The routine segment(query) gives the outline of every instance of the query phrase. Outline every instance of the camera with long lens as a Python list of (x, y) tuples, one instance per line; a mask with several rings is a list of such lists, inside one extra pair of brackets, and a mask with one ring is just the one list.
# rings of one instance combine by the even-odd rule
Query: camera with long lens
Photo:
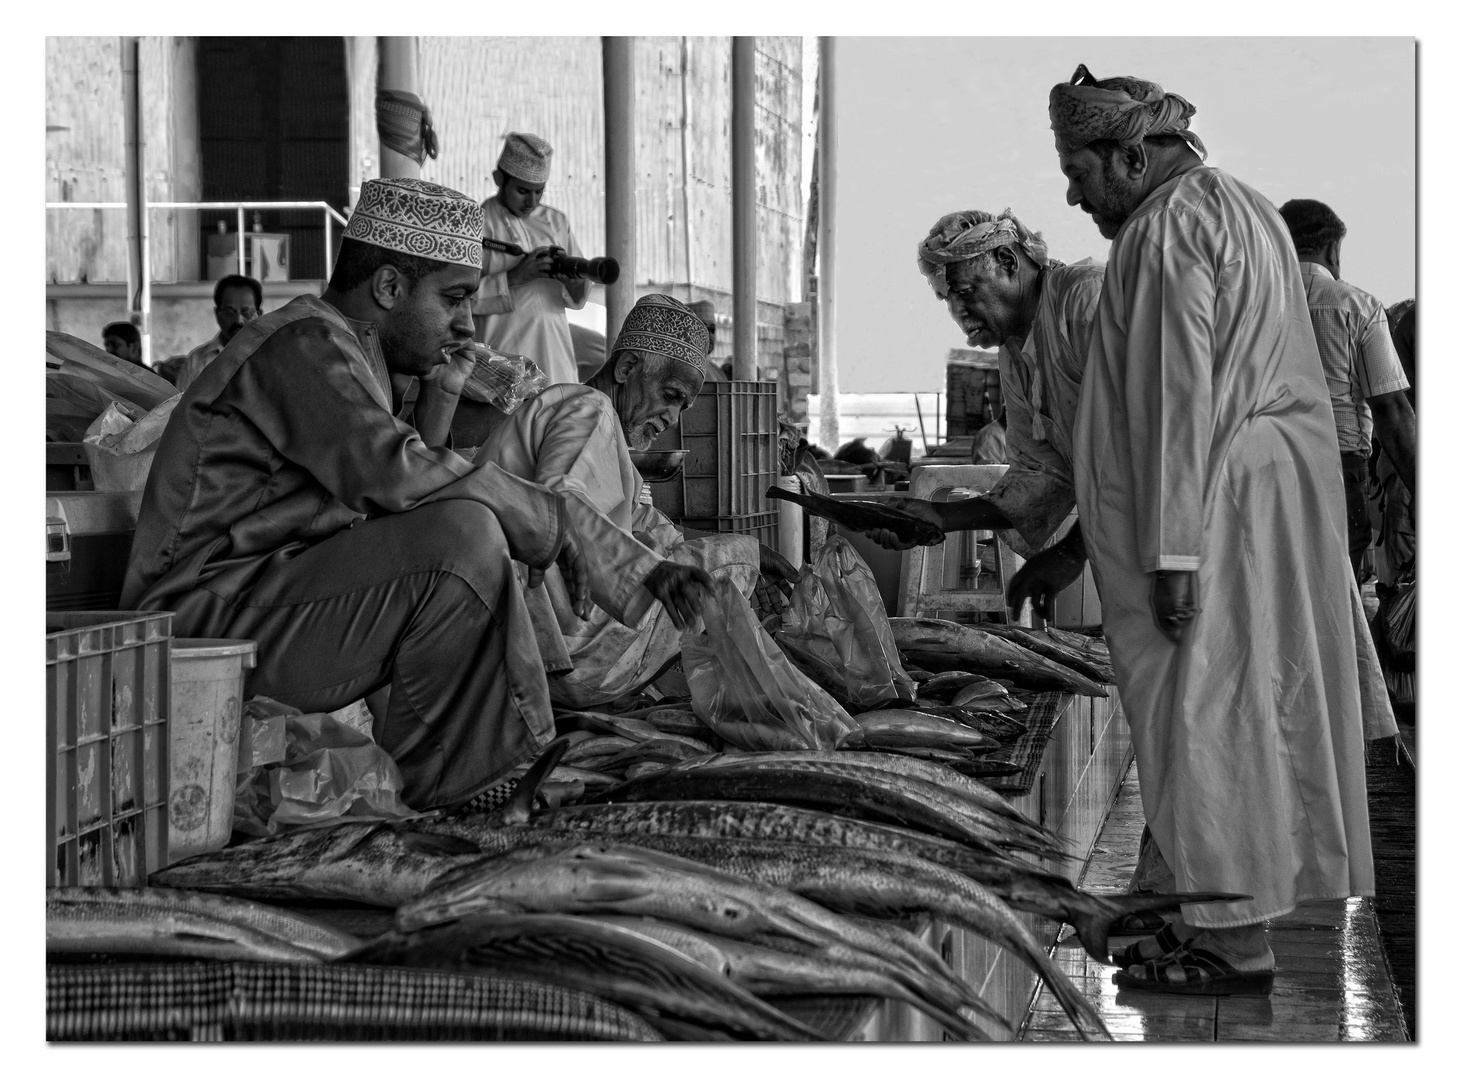
[(619, 277), (619, 263), (611, 257), (597, 257), (589, 259), (571, 256), (562, 251), (553, 249), (550, 273), (553, 277), (572, 276), (582, 277), (603, 285), (613, 284)]
[[(550, 249), (552, 259), (549, 272), (552, 277), (575, 276), (582, 277), (603, 285), (611, 285), (618, 279), (620, 270), (617, 260), (610, 257), (597, 257), (589, 259), (568, 255), (563, 249), (554, 247)], [(487, 249), (522, 258), (528, 253), (518, 245), (490, 237), (483, 237), (483, 245)]]

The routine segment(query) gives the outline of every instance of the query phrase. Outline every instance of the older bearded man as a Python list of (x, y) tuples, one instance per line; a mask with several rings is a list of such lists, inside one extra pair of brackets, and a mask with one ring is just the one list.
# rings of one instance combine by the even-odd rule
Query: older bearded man
[(1113, 243), (1075, 429), (1077, 505), (1104, 612), (1104, 625), (1137, 755), (1145, 816), (1172, 888), (1218, 890), (1251, 896), (1235, 904), (1187, 906), (1182, 917), (1123, 953), (1120, 984), (1176, 994), (1269, 991), (1274, 962), (1262, 924), (1305, 901), (1373, 894), (1374, 882), (1365, 793), (1362, 721), (1394, 730), (1385, 696), (1359, 668), (1375, 664), (1345, 546), (1342, 487), (1333, 416), (1294, 250), (1274, 206), (1246, 185), (1202, 162), (1203, 146), (1188, 128), (1193, 105), (1153, 83), (1128, 77), (1097, 81), (1082, 67), (1050, 93), (1050, 114), (1069, 204), (1083, 208)]
[[(489, 436), (475, 458), (593, 506), (616, 526), (610, 533), (595, 534), (585, 548), (592, 580), (627, 581), (638, 567), (668, 557), (693, 571), (680, 571), (688, 588), (711, 585), (710, 578), (730, 580), (745, 595), (753, 589), (761, 571), (777, 578), (795, 578), (796, 572), (778, 554), (747, 535), (720, 535), (688, 541), (664, 515), (639, 501), (644, 483), (630, 460), (629, 449), (645, 450), (691, 404), (704, 383), (709, 334), (697, 313), (670, 297), (652, 293), (639, 299), (624, 321), (608, 361), (587, 385), (555, 384), (527, 402)], [(598, 613), (584, 620), (575, 612), (558, 576), (548, 573), (545, 591), (527, 598), (556, 702), (578, 707), (602, 703), (637, 690), (657, 676), (681, 651), (681, 627), (697, 613), (678, 610), (670, 603), (656, 605), (625, 625)]]
[[(1102, 285), (1103, 269), (1090, 264), (1067, 266), (1049, 257), (1046, 244), (1007, 209), (1000, 215), (970, 210), (946, 215), (938, 221), (918, 248), (918, 267), (973, 347), (997, 347), (1006, 412), (1007, 472), (992, 491), (979, 498), (943, 503), (905, 499), (893, 504), (951, 531), (970, 529), (1016, 529), (1007, 539), (1027, 556), (1040, 549), (1057, 534), (1075, 505), (1071, 444), (1083, 369)], [(1009, 586), (1009, 605), (1016, 611), (1030, 594), (1039, 613), (1046, 614), (1052, 597), (1081, 573), (1082, 559), (1069, 558), (1053, 564), (1043, 561), (1044, 572), (1034, 580), (1021, 573)], [(887, 548), (906, 548), (890, 531), (876, 530), (868, 535)], [(1062, 578), (1048, 572), (1052, 567), (1065, 568)]]

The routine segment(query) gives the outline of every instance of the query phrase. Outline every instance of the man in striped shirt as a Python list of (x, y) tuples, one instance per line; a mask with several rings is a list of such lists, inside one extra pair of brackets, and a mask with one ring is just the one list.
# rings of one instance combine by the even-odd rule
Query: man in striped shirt
[(1292, 234), (1310, 313), (1334, 412), (1346, 494), (1349, 553), (1358, 581), (1362, 578), (1361, 563), (1373, 537), (1366, 492), (1373, 433), (1408, 491), (1415, 492), (1415, 416), (1405, 391), (1408, 385), (1390, 334), (1384, 309), (1376, 298), (1341, 279), (1340, 253), (1347, 227), (1328, 205), (1312, 199), (1288, 200), (1278, 211)]

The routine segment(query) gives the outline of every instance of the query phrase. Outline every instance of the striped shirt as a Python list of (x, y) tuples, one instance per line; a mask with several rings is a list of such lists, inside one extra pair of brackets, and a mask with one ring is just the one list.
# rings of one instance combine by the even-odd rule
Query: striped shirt
[(1340, 452), (1370, 457), (1372, 422), (1368, 399), (1409, 388), (1390, 335), (1384, 310), (1377, 298), (1335, 277), (1321, 264), (1301, 261), (1300, 266), (1315, 336), (1332, 402)]

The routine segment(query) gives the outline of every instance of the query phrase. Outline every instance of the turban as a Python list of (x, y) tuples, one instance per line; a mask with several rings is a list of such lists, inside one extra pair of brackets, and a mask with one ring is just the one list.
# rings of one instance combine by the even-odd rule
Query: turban
[(545, 140), (534, 134), (511, 132), (505, 136), (505, 142), (497, 163), (497, 168), (508, 175), (526, 183), (545, 184), (548, 179), (553, 149)]
[(347, 238), (432, 261), (460, 264), (480, 269), (483, 262), (484, 215), (480, 204), (460, 192), (410, 177), (365, 180), (343, 235)]
[(1208, 154), (1198, 136), (1187, 130), (1196, 107), (1178, 95), (1164, 92), (1158, 84), (1130, 77), (1116, 77), (1099, 81), (1081, 63), (1070, 81), (1057, 84), (1050, 92), (1049, 109), (1057, 152), (1068, 155), (1096, 140), (1113, 139), (1125, 146), (1134, 145), (1149, 136), (1172, 133), (1180, 135), (1203, 159)]
[(1052, 263), (1048, 255), (1047, 246), (1040, 234), (1032, 232), (1007, 209), (995, 218), (988, 213), (972, 210), (947, 214), (938, 221), (918, 248), (918, 266), (922, 274), (930, 278), (944, 276), (946, 265), (966, 261), (1002, 246), (1018, 246), (1034, 264), (1045, 267)]
[(709, 349), (708, 331), (702, 319), (691, 309), (674, 298), (661, 294), (649, 294), (639, 299), (625, 318), (612, 349), (613, 360), (623, 349), (660, 355), (692, 367), (701, 380), (706, 374), (706, 359)]

